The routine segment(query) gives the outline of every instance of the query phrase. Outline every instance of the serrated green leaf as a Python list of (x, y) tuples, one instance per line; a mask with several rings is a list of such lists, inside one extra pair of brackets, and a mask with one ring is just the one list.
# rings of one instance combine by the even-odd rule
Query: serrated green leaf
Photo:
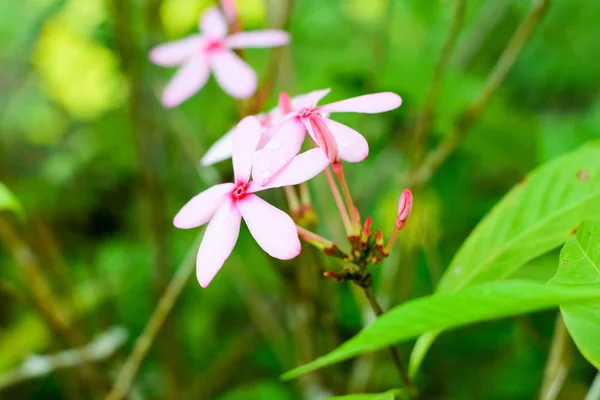
[(401, 341), (409, 340), (427, 332), (455, 328), (476, 322), (516, 315), (548, 308), (567, 303), (582, 304), (600, 299), (600, 286), (583, 286), (579, 287), (555, 286), (534, 282), (511, 280), (480, 284), (451, 293), (438, 293), (409, 301), (398, 306), (385, 313), (351, 339), (333, 351), (283, 375), (283, 379), (290, 379), (319, 368), (339, 362), (362, 353), (370, 352), (387, 347)]
[[(600, 221), (585, 221), (578, 227), (576, 236), (569, 239), (561, 251), (558, 271), (549, 283), (553, 284), (571, 285), (575, 286), (582, 285), (600, 285)], [(580, 351), (595, 367), (600, 368), (600, 317), (600, 302), (591, 304), (562, 306), (561, 310), (565, 324)]]
[(19, 218), (24, 218), (24, 211), (19, 201), (14, 195), (4, 184), (0, 183), (0, 211), (5, 210), (11, 211), (15, 213)]
[[(528, 262), (565, 242), (572, 234), (572, 230), (585, 218), (600, 218), (600, 142), (593, 142), (543, 165), (534, 170), (527, 178), (508, 193), (477, 226), (458, 251), (443, 276), (438, 287), (438, 292), (452, 292), (473, 284), (504, 279)], [(410, 359), (409, 369), (411, 376), (415, 374), (428, 350), (439, 332), (432, 332), (418, 340)]]
[(331, 400), (396, 400), (396, 395), (400, 393), (400, 391), (395, 389), (383, 393), (371, 394), (355, 394), (340, 396), (336, 396), (329, 399)]

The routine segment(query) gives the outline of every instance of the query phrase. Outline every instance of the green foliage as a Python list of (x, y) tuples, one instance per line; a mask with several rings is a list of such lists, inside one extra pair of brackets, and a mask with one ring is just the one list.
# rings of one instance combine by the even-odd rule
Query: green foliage
[[(196, 32), (199, 13), (218, 0), (109, 1), (104, 0), (0, 0), (0, 178), (18, 197), (19, 202), (0, 185), (0, 197), (13, 213), (27, 210), (28, 223), (15, 225), (15, 234), (32, 249), (49, 290), (61, 306), (75, 302), (73, 323), (86, 340), (115, 324), (127, 328), (131, 342), (99, 368), (113, 379), (156, 306), (161, 287), (177, 269), (199, 231), (174, 229), (170, 222), (181, 205), (199, 191), (231, 177), (231, 164), (226, 161), (208, 169), (197, 164), (203, 153), (238, 121), (245, 106), (223, 93), (212, 76), (204, 89), (178, 108), (164, 110), (157, 99), (176, 69), (152, 66), (147, 56), (151, 46)], [(600, 8), (598, 0), (554, 1), (481, 116), (431, 182), (415, 195), (414, 213), (388, 260), (373, 272), (376, 294), (386, 309), (431, 292), (446, 266), (451, 265), (442, 284), (450, 297), (455, 288), (497, 279), (548, 281), (555, 273), (559, 246), (583, 218), (597, 218), (596, 209), (584, 216), (582, 203), (548, 221), (549, 210), (567, 206), (569, 196), (592, 199), (586, 188), (598, 188), (597, 146), (576, 150), (585, 143), (600, 138), (600, 109), (597, 31)], [(323, 270), (339, 270), (338, 260), (311, 253), (305, 244), (300, 258), (283, 262), (268, 258), (243, 227), (236, 249), (207, 291), (191, 278), (136, 376), (132, 397), (238, 399), (310, 399), (314, 393), (348, 393), (349, 382), (363, 382), (358, 392), (379, 393), (398, 386), (398, 375), (383, 351), (367, 369), (367, 359), (321, 370), (296, 382), (277, 382), (280, 373), (330, 350), (354, 335), (373, 318), (360, 291), (320, 278)], [(371, 152), (364, 162), (345, 165), (350, 189), (363, 219), (369, 215), (387, 238), (393, 228), (398, 196), (412, 161), (412, 130), (423, 105), (457, 1), (387, 0), (296, 0), (289, 22), (292, 44), (279, 50), (249, 49), (243, 52), (264, 87), (274, 84), (262, 111), (275, 106), (280, 90), (294, 95), (329, 86), (333, 90), (323, 103), (377, 91), (396, 91), (405, 100), (399, 110), (375, 115), (337, 114), (333, 116), (366, 136)], [(445, 334), (430, 351), (417, 383), (424, 399), (461, 399), (532, 398), (538, 393), (553, 329), (554, 311), (465, 327)], [(478, 94), (511, 36), (531, 6), (531, 1), (479, 1), (468, 1), (463, 25), (442, 86), (424, 146), (433, 149)], [(31, 286), (8, 243), (0, 240), (0, 377), (16, 369), (29, 353), (54, 353), (68, 346), (32, 305)], [(85, 385), (76, 370), (67, 370), (0, 391), (0, 398), (91, 398), (76, 390)], [(323, 175), (309, 183), (313, 205), (319, 217), (317, 233), (344, 245), (345, 233)], [(287, 0), (236, 0), (244, 30), (280, 27)], [(565, 321), (586, 357), (594, 362), (595, 305), (564, 305)], [(577, 399), (589, 384), (591, 366), (578, 354), (561, 397)], [(541, 192), (530, 188), (532, 177), (498, 203), (527, 172), (546, 161), (557, 167)], [(274, 190), (260, 194), (286, 211), (284, 194)], [(587, 181), (574, 179), (577, 164), (593, 164)], [(412, 357), (420, 362), (433, 342), (419, 341)], [(522, 227), (535, 218), (544, 223), (532, 231)], [(451, 263), (452, 257), (481, 220), (473, 235)], [(270, 58), (276, 54), (280, 69), (270, 70)], [(558, 157), (572, 151), (573, 165)], [(511, 215), (499, 222), (498, 207)], [(142, 158), (152, 165), (145, 173)], [(128, 12), (114, 13), (116, 4)]]
[(356, 355), (387, 347), (401, 341), (408, 340), (430, 331), (454, 328), (477, 322), (521, 314), (548, 308), (567, 303), (583, 304), (598, 298), (598, 288), (557, 286), (515, 280), (486, 283), (472, 286), (453, 292), (439, 293), (406, 302), (390, 310), (381, 316), (355, 336), (336, 349), (312, 362), (290, 371), (283, 375), (283, 379), (290, 379), (313, 370), (345, 360)]
[(383, 393), (371, 394), (356, 394), (341, 396), (332, 397), (330, 400), (394, 400), (397, 398), (396, 395), (400, 394), (400, 390), (391, 390)]
[[(578, 227), (576, 236), (569, 239), (562, 249), (559, 260), (557, 273), (549, 283), (560, 285), (566, 285), (574, 287), (600, 287), (600, 221), (585, 221)], [(561, 307), (564, 321), (571, 335), (582, 354), (596, 367), (600, 369), (600, 300), (593, 304), (567, 305)]]
[(24, 211), (22, 206), (18, 200), (12, 192), (2, 183), (0, 183), (0, 211), (5, 210), (14, 212), (18, 217), (23, 218), (25, 217)]
[[(535, 170), (507, 194), (478, 225), (460, 248), (447, 269), (438, 286), (438, 292), (452, 292), (473, 284), (505, 279), (526, 263), (561, 244), (571, 235), (574, 228), (586, 217), (600, 217), (600, 159), (598, 155), (600, 143), (593, 142), (541, 166)], [(411, 373), (414, 375), (427, 351), (435, 339), (436, 333), (431, 332), (419, 340), (411, 357), (410, 365)]]

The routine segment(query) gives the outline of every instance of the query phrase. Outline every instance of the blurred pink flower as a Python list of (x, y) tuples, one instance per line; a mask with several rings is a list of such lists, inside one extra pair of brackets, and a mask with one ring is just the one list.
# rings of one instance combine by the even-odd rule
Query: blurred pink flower
[(328, 160), (319, 149), (313, 149), (295, 157), (265, 186), (260, 186), (250, 179), (254, 153), (261, 137), (261, 129), (259, 121), (251, 116), (243, 119), (235, 129), (233, 140), (233, 154), (232, 158), (235, 183), (225, 183), (216, 185), (200, 193), (183, 206), (174, 219), (174, 226), (184, 229), (194, 228), (209, 222), (197, 256), (197, 277), (201, 287), (207, 287), (231, 253), (238, 238), (241, 220), (243, 217), (251, 234), (263, 250), (273, 257), (280, 259), (291, 259), (298, 255), (301, 249), (296, 226), (290, 216), (259, 198), (255, 193), (265, 189), (298, 184), (310, 179), (322, 171), (328, 164)]
[(368, 154), (368, 143), (362, 135), (351, 128), (328, 118), (329, 113), (337, 112), (379, 113), (394, 109), (400, 106), (402, 101), (399, 95), (389, 92), (379, 93), (360, 96), (317, 107), (318, 102), (329, 93), (331, 89), (325, 89), (311, 92), (300, 97), (298, 101), (292, 103), (293, 111), (283, 116), (273, 136), (265, 145), (262, 151), (257, 156), (253, 171), (253, 178), (263, 184), (267, 183), (281, 168), (299, 152), (307, 130), (315, 144), (322, 148), (330, 161), (334, 162), (340, 159), (349, 162), (358, 162), (364, 160)]
[(265, 30), (237, 33), (227, 36), (228, 26), (220, 10), (216, 7), (210, 7), (202, 16), (199, 23), (201, 33), (186, 38), (161, 45), (151, 49), (150, 58), (155, 64), (163, 66), (181, 66), (164, 90), (162, 98), (163, 105), (169, 109), (180, 104), (202, 88), (208, 79), (211, 69), (217, 81), (224, 91), (236, 98), (248, 98), (256, 91), (257, 83), (256, 73), (236, 54), (230, 49), (245, 48), (259, 48), (280, 46), (289, 43), (290, 37), (286, 32), (279, 30)]
[[(297, 104), (301, 104), (305, 95), (297, 96), (290, 99), (287, 93), (281, 93), (278, 106), (266, 113), (254, 115), (260, 121), (263, 133), (257, 147), (258, 150), (263, 148), (276, 132), (277, 125), (281, 120), (282, 116), (296, 109)], [(230, 158), (232, 154), (232, 144), (235, 127), (233, 127), (210, 147), (203, 156), (201, 160), (201, 165), (208, 166), (213, 164)]]

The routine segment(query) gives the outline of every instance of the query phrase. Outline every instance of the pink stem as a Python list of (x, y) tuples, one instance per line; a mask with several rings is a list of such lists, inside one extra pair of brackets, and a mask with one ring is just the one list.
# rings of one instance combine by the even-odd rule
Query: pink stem
[(346, 203), (350, 212), (350, 216), (352, 220), (353, 233), (358, 234), (360, 233), (361, 225), (359, 214), (354, 210), (357, 210), (355, 206), (345, 177), (343, 164), (341, 162), (337, 162), (332, 165), (332, 168), (339, 182), (342, 189)]
[(324, 171), (333, 196), (339, 211), (347, 234), (352, 236), (353, 232), (353, 228), (346, 208), (332, 174), (328, 167)]

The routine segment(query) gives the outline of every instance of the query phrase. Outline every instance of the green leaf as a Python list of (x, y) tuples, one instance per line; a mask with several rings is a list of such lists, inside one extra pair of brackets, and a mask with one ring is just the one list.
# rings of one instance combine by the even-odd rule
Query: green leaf
[[(460, 248), (447, 269), (438, 286), (438, 292), (452, 292), (472, 284), (505, 279), (528, 262), (565, 242), (572, 234), (572, 230), (585, 218), (600, 218), (600, 142), (592, 142), (576, 150), (540, 166), (507, 194), (478, 225)], [(419, 339), (411, 356), (409, 367), (411, 375), (415, 374), (423, 359), (439, 332), (433, 332)]]
[(406, 302), (385, 313), (351, 339), (333, 351), (283, 375), (283, 379), (290, 379), (319, 368), (339, 362), (362, 353), (370, 352), (387, 347), (401, 341), (409, 340), (427, 332), (454, 328), (477, 322), (521, 314), (548, 308), (567, 303), (580, 304), (600, 299), (600, 287), (580, 286), (582, 287), (555, 286), (534, 282), (510, 280), (482, 284), (468, 287), (454, 293), (438, 293)]
[(24, 218), (24, 211), (21, 205), (17, 199), (13, 194), (4, 184), (0, 183), (0, 211), (5, 210), (11, 211), (15, 213), (19, 218)]
[(333, 397), (329, 400), (395, 400), (397, 394), (400, 394), (400, 390), (395, 389), (383, 393), (373, 394), (355, 394)]
[[(561, 252), (558, 271), (549, 283), (556, 284), (576, 286), (582, 285), (587, 286), (595, 286), (600, 285), (600, 221), (585, 221), (578, 227), (576, 236), (568, 240)], [(596, 368), (600, 368), (600, 317), (600, 301), (592, 304), (568, 305), (561, 307), (564, 322), (579, 350)]]

